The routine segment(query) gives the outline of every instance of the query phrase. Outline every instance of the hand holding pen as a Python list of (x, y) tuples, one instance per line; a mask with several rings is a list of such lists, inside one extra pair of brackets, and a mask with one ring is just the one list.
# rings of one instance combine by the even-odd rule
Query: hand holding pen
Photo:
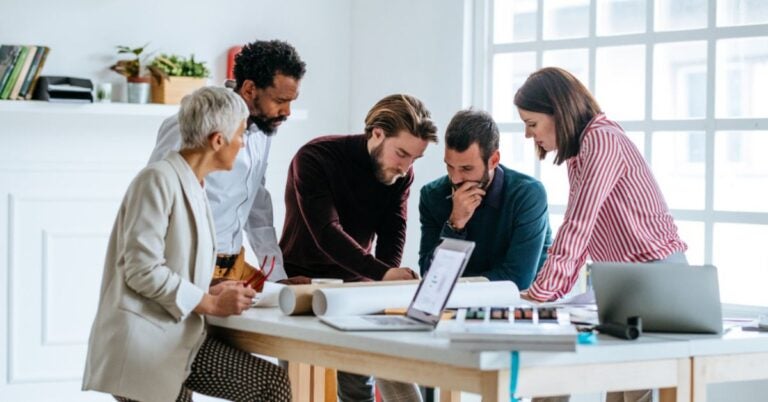
[(456, 230), (463, 230), (465, 226), (481, 203), (486, 192), (480, 185), (480, 183), (475, 181), (466, 181), (456, 188), (451, 195), (453, 202), (453, 206), (452, 211), (449, 217), (450, 226)]

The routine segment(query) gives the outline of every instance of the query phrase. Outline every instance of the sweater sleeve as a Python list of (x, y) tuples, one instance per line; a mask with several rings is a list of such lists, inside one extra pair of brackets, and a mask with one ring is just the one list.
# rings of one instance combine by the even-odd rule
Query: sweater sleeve
[(410, 191), (410, 187), (413, 181), (413, 172), (411, 171), (405, 178), (404, 183), (400, 184), (401, 190), (396, 200), (390, 204), (386, 217), (377, 228), (376, 233), (377, 237), (376, 242), (376, 258), (386, 264), (389, 268), (394, 267), (399, 267), (401, 263), (406, 236), (407, 207)]
[(602, 130), (596, 130), (585, 134), (577, 157), (579, 165), (571, 182), (570, 196), (563, 223), (559, 230), (552, 246), (549, 250), (547, 259), (533, 284), (529, 289), (529, 294), (533, 299), (544, 301), (557, 299), (568, 293), (578, 279), (578, 270), (585, 263), (588, 253), (588, 248), (598, 215), (605, 201), (617, 183), (625, 167), (621, 154), (620, 144), (613, 134)]
[(330, 189), (331, 182), (324, 169), (323, 164), (310, 150), (302, 149), (293, 160), (289, 173), (294, 183), (293, 191), (301, 218), (304, 222), (316, 246), (330, 259), (344, 269), (357, 275), (377, 280), (382, 278), (390, 266), (376, 258), (359, 245), (356, 240), (347, 234), (341, 224), (339, 218)]

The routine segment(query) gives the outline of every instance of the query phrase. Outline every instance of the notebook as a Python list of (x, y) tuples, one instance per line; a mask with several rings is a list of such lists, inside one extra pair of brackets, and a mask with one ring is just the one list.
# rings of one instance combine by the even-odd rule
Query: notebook
[(364, 315), (360, 316), (326, 316), (319, 318), (322, 322), (334, 328), (344, 331), (425, 331), (433, 330), (439, 322), (443, 311), (457, 282), (464, 270), (475, 246), (474, 242), (445, 238), (436, 249), (429, 269), (420, 283), (409, 306), (405, 316)]
[(595, 293), (600, 324), (609, 323), (625, 324), (628, 317), (637, 316), (641, 318), (643, 331), (659, 332), (704, 333), (722, 333), (722, 316), (717, 271), (714, 266), (693, 266), (657, 263), (650, 264), (634, 263), (594, 263), (590, 265), (592, 281)]

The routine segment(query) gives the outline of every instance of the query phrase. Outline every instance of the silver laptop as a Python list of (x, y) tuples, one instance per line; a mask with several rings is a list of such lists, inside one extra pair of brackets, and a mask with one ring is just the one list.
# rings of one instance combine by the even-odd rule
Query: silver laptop
[(405, 316), (366, 315), (360, 316), (328, 316), (320, 318), (321, 322), (340, 330), (347, 331), (420, 331), (433, 330), (437, 325), (450, 296), (459, 278), (465, 269), (475, 245), (474, 242), (445, 238), (435, 250), (430, 268), (420, 283), (416, 291)]
[(713, 266), (693, 266), (657, 263), (647, 264), (593, 263), (590, 267), (593, 286), (597, 304), (600, 324), (609, 323), (626, 324), (628, 317), (637, 316), (641, 318), (643, 331), (658, 332), (702, 333), (722, 333), (722, 315), (719, 291), (717, 269)]

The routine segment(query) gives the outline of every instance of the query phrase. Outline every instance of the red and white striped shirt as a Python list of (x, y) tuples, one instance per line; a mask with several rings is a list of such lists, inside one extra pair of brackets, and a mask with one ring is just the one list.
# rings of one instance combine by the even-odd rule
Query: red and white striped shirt
[(536, 279), (528, 291), (531, 298), (544, 301), (560, 298), (569, 292), (577, 280), (580, 268), (589, 256), (593, 261), (608, 262), (645, 262), (662, 259), (676, 252), (684, 252), (688, 246), (678, 237), (677, 228), (651, 171), (643, 157), (618, 124), (599, 114), (593, 118), (584, 130), (579, 153), (566, 161), (570, 188), (568, 203), (563, 222), (549, 251), (548, 256)]

